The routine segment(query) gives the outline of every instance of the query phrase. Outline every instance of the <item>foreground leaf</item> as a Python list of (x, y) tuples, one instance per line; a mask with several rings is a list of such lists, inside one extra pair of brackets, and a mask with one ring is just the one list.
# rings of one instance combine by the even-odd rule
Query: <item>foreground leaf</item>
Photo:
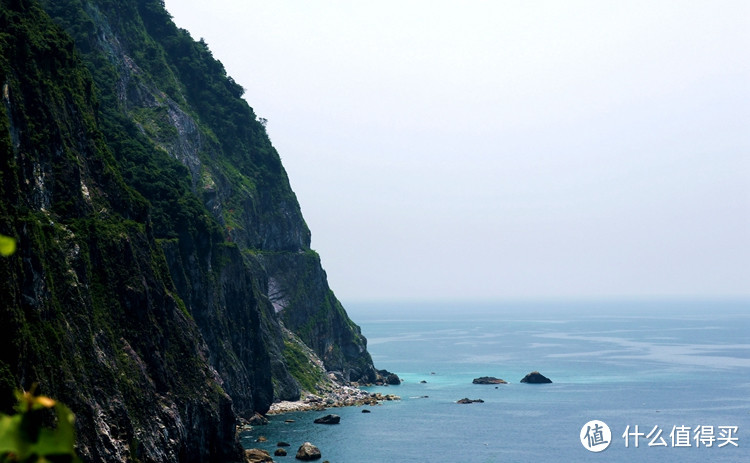
[(14, 238), (2, 235), (0, 235), (0, 255), (5, 256), (10, 256), (15, 252), (16, 248), (16, 241)]

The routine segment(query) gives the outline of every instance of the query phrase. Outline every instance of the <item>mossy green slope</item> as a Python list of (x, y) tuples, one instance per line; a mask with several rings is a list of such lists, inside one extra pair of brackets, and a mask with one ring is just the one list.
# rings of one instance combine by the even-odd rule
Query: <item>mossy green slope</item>
[(78, 416), (79, 453), (86, 461), (220, 461), (241, 458), (234, 433), (235, 418), (265, 412), (275, 398), (291, 399), (313, 384), (298, 351), (290, 351), (281, 325), (285, 324), (323, 359), (328, 370), (339, 370), (350, 380), (374, 380), (374, 369), (363, 338), (329, 288), (317, 254), (310, 250), (310, 235), (275, 149), (236, 84), (202, 41), (197, 42), (173, 24), (161, 1), (67, 0), (0, 0), (0, 82), (3, 107), (0, 118), (0, 233), (18, 238), (18, 252), (0, 261), (0, 409), (8, 410), (12, 389), (39, 382), (41, 391), (67, 402)]
[[(317, 256), (310, 249), (310, 235), (279, 157), (250, 106), (241, 97), (243, 90), (226, 72), (203, 41), (194, 41), (187, 31), (177, 28), (159, 0), (124, 2), (67, 0), (43, 2), (51, 15), (73, 35), (101, 91), (103, 121), (129, 128), (131, 137), (139, 132), (154, 149), (149, 156), (130, 155), (131, 138), (123, 137), (127, 146), (113, 148), (126, 182), (150, 201), (156, 238), (178, 239), (180, 252), (169, 259), (173, 279), (185, 282), (177, 288), (202, 328), (200, 313), (222, 312), (221, 307), (204, 309), (207, 292), (219, 293), (215, 268), (205, 265), (201, 276), (192, 262), (208, 262), (208, 254), (216, 261), (217, 244), (232, 243), (241, 251), (247, 272), (251, 273), (262, 336), (269, 335), (263, 344), (269, 348), (277, 384), (290, 385), (278, 351), (284, 349), (276, 321), (294, 322), (289, 327), (309, 344), (330, 370), (340, 370), (350, 380), (373, 381), (375, 372), (364, 339), (331, 292)], [(203, 331), (212, 349), (223, 350), (224, 343), (211, 343), (227, 327), (215, 326)], [(311, 324), (307, 318), (323, 316), (325, 323), (317, 329), (319, 339), (313, 340), (302, 326)], [(270, 299), (293, 301), (279, 315), (269, 307), (269, 285), (277, 285)], [(276, 396), (294, 396), (294, 387), (283, 387)], [(178, 192), (173, 184), (182, 168), (183, 182)], [(209, 228), (213, 234), (212, 242), (205, 238)], [(292, 270), (287, 266), (291, 259), (298, 264)], [(107, 132), (123, 132), (109, 125)], [(180, 269), (191, 269), (184, 279)], [(197, 208), (196, 198), (204, 208)], [(205, 289), (196, 295), (195, 288)], [(331, 356), (332, 347), (339, 353)]]
[[(74, 43), (34, 2), (3, 0), (0, 12), (0, 80), (3, 90), (3, 110), (0, 116), (2, 191), (1, 232), (18, 238), (19, 251), (0, 261), (3, 302), (0, 312), (0, 364), (2, 395), (6, 407), (10, 387), (29, 388), (38, 381), (40, 390), (66, 401), (77, 412), (80, 454), (87, 460), (128, 460), (175, 461), (188, 454), (187, 460), (200, 461), (214, 455), (221, 459), (235, 459), (239, 452), (232, 439), (234, 421), (229, 397), (218, 387), (203, 353), (205, 349), (198, 328), (180, 304), (161, 251), (150, 230), (147, 201), (123, 181), (100, 127), (95, 85), (76, 53)], [(207, 429), (189, 439), (171, 439), (199, 426)]]

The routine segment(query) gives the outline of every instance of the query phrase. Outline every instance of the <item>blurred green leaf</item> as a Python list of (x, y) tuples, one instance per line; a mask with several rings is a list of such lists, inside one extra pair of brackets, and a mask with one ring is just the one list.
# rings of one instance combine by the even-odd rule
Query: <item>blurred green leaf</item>
[[(46, 397), (26, 394), (18, 394), (22, 404), (19, 408), (20, 412), (12, 416), (0, 415), (0, 463), (11, 462), (41, 462), (48, 461), (48, 457), (66, 457), (66, 461), (80, 462), (75, 452), (75, 440), (74, 415), (67, 406)], [(54, 427), (43, 427), (39, 418), (39, 414), (43, 408), (53, 408), (56, 416), (56, 423)], [(24, 400), (27, 406), (22, 405)]]
[(20, 433), (20, 427), (21, 415), (8, 416), (4, 415), (0, 415), (0, 455), (9, 453), (18, 454), (21, 440)]
[(31, 447), (32, 453), (39, 455), (67, 455), (74, 454), (75, 437), (74, 424), (74, 414), (65, 406), (58, 403), (55, 407), (57, 418), (57, 424), (54, 429), (48, 428), (43, 428), (36, 443)]
[(7, 256), (11, 255), (15, 252), (16, 248), (16, 241), (14, 238), (2, 235), (0, 235), (0, 255)]

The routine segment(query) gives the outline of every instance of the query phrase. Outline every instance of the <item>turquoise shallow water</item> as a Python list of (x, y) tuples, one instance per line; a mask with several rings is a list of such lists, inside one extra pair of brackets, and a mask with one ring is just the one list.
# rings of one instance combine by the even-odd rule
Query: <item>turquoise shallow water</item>
[[(243, 438), (243, 445), (273, 450), (280, 439), (292, 444), (288, 457), (276, 457), (276, 461), (293, 460), (296, 449), (304, 440), (315, 443), (329, 462), (416, 462), (435, 461), (500, 462), (544, 459), (548, 461), (739, 462), (750, 460), (750, 303), (708, 302), (610, 303), (468, 304), (350, 304), (346, 309), (363, 330), (376, 366), (398, 373), (404, 381), (400, 386), (376, 387), (370, 390), (400, 395), (403, 400), (372, 407), (367, 415), (357, 407), (330, 410), (342, 417), (339, 426), (313, 425), (312, 420), (326, 413), (312, 412), (275, 416), (268, 426), (259, 427)], [(589, 452), (581, 443), (578, 436), (585, 422), (596, 419), (608, 424), (612, 432), (610, 447), (600, 453)], [(538, 370), (554, 381), (547, 385), (519, 384), (519, 380), (531, 370)], [(477, 376), (497, 376), (510, 384), (494, 386), (470, 384)], [(691, 447), (675, 447), (669, 434), (676, 428), (675, 443), (681, 443), (679, 431), (689, 429)], [(645, 435), (656, 427), (667, 446), (651, 447)], [(643, 434), (636, 449), (631, 435), (627, 448), (622, 433), (637, 426)], [(696, 446), (695, 436), (708, 437), (708, 429), (711, 425), (716, 439), (712, 447)], [(730, 442), (719, 449), (722, 426), (737, 426)], [(454, 403), (464, 397), (486, 402), (464, 405)], [(267, 444), (254, 442), (260, 434), (268, 438)]]

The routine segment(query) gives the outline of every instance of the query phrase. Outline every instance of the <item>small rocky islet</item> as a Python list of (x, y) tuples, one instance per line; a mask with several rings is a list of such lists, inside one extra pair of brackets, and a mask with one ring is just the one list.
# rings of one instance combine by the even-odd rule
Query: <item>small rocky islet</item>
[[(525, 375), (520, 381), (521, 383), (534, 384), (542, 384), (553, 383), (550, 379), (537, 371), (533, 371)], [(474, 378), (471, 384), (480, 384), (484, 385), (493, 384), (508, 384), (508, 382), (502, 379), (491, 376), (481, 376), (483, 377)]]
[(340, 416), (338, 415), (333, 414), (329, 414), (322, 417), (318, 418), (314, 420), (314, 423), (319, 424), (339, 424), (340, 422)]
[(530, 384), (546, 384), (553, 382), (548, 378), (537, 371), (533, 371), (526, 375), (520, 382)]
[(485, 376), (473, 379), (472, 383), (475, 384), (507, 384), (507, 381), (495, 377), (489, 376)]
[[(552, 383), (551, 380), (537, 371), (532, 371), (519, 381), (522, 383), (531, 384), (545, 384)], [(484, 376), (473, 379), (472, 384), (488, 385), (509, 384), (505, 380), (491, 376)], [(461, 398), (456, 403), (460, 404), (483, 403), (483, 399), (477, 399)]]
[(480, 399), (476, 399), (462, 398), (463, 399), (459, 399), (456, 403), (461, 404), (483, 403), (484, 403), (484, 400)]

